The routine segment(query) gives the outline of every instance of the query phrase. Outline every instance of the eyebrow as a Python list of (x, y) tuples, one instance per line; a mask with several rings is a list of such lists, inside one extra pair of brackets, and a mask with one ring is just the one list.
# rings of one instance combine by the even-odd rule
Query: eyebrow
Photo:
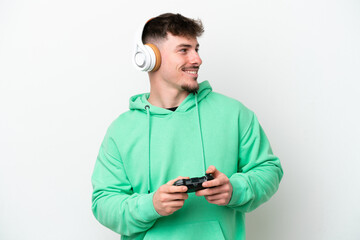
[[(179, 48), (183, 47), (190, 48), (193, 46), (189, 44), (179, 44), (179, 45), (175, 47)], [(200, 45), (198, 44), (197, 43), (196, 48), (199, 48)]]

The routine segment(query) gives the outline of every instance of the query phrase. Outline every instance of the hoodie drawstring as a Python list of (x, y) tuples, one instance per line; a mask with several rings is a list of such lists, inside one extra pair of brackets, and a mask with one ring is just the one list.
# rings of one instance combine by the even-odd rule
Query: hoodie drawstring
[(148, 126), (148, 193), (150, 193), (150, 171), (151, 173), (150, 166), (150, 110), (149, 112), (150, 107), (151, 106), (147, 105), (145, 107), (146, 112), (147, 110)]
[(197, 98), (197, 94), (195, 94), (195, 102), (197, 113), (198, 123), (200, 139), (202, 151), (201, 150), (202, 155), (204, 170), (204, 174), (206, 171), (206, 167), (205, 154), (203, 140), (201, 125), (199, 109), (198, 104)]
[[(200, 115), (198, 104), (198, 101), (197, 94), (193, 94), (195, 95), (195, 102), (197, 115), (199, 132), (201, 145), (201, 149), (202, 149), (201, 153), (203, 161), (204, 173), (206, 172), (206, 166), (205, 153), (203, 139), (201, 126)], [(151, 173), (150, 164), (150, 133), (151, 129), (150, 114), (150, 106), (146, 104), (145, 109), (147, 111), (148, 127), (148, 193), (152, 192), (151, 191), (150, 186)]]

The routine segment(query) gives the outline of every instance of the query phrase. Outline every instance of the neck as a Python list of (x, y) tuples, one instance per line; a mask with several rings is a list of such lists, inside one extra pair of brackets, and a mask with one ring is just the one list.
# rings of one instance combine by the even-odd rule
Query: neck
[(189, 94), (190, 93), (186, 91), (181, 89), (177, 89), (173, 87), (165, 85), (156, 84), (155, 80), (154, 82), (150, 81), (150, 95), (148, 99), (148, 102), (155, 106), (163, 108), (170, 108), (179, 106), (183, 101)]

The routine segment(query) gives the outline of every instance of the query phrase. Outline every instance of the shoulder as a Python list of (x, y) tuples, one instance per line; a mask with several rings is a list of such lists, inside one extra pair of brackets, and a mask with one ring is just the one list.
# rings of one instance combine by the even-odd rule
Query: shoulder
[(217, 92), (212, 92), (207, 96), (206, 100), (210, 103), (217, 107), (219, 109), (224, 109), (224, 111), (230, 111), (236, 113), (240, 115), (249, 116), (247, 117), (254, 115), (253, 111), (246, 107), (243, 103), (236, 99)]
[(138, 111), (133, 110), (129, 110), (121, 114), (115, 119), (112, 121), (108, 128), (107, 133), (107, 134), (112, 135), (122, 135), (127, 134), (133, 129), (140, 124), (144, 122), (145, 122), (146, 114), (142, 114)]
[(221, 115), (225, 122), (226, 120), (230, 121), (232, 120), (236, 121), (239, 127), (242, 134), (249, 128), (256, 117), (253, 111), (246, 107), (243, 103), (238, 100), (224, 95), (216, 92), (211, 92), (213, 93), (209, 94), (205, 100), (208, 106), (208, 109), (218, 115)]

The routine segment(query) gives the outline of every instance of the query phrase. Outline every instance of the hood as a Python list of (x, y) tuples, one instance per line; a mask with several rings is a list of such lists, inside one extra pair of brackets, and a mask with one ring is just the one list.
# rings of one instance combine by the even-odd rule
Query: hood
[[(149, 98), (150, 93), (142, 93), (144, 94), (140, 94), (132, 96), (129, 101), (129, 106), (130, 110), (138, 110), (143, 112), (146, 113), (145, 105), (149, 105), (150, 107), (149, 112), (150, 110), (151, 115), (165, 115), (172, 114), (173, 112), (167, 109), (162, 108), (154, 106), (149, 103), (147, 99)], [(178, 107), (176, 111), (179, 112), (185, 112), (191, 109), (196, 105), (195, 101), (195, 97), (194, 94), (189, 94), (185, 99)], [(198, 103), (208, 95), (212, 90), (212, 89), (208, 81), (204, 81), (199, 84), (199, 89), (197, 95), (197, 99)]]

